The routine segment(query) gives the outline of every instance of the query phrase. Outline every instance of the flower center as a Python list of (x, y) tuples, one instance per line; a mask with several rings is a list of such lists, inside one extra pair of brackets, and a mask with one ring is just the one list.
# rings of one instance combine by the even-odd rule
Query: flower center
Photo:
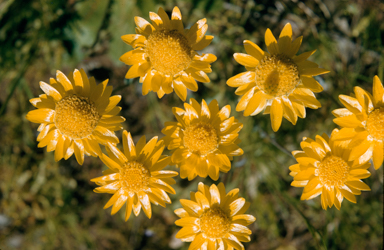
[(149, 172), (142, 164), (135, 161), (131, 162), (127, 162), (121, 169), (120, 172), (120, 180), (123, 188), (124, 188), (128, 191), (132, 192), (136, 192), (136, 193), (143, 190), (146, 190), (149, 184), (150, 173)]
[(213, 151), (218, 147), (218, 137), (216, 131), (211, 124), (204, 123), (199, 123), (188, 126), (184, 131), (183, 140), (184, 146), (192, 152), (196, 153), (202, 156), (204, 156)]
[(192, 50), (187, 39), (181, 34), (176, 30), (162, 30), (153, 32), (148, 38), (146, 45), (146, 52), (154, 69), (166, 74), (172, 76), (188, 68), (192, 60), (193, 56)]
[(200, 228), (202, 232), (203, 233), (204, 233), (206, 237), (217, 239), (218, 238), (223, 238), (228, 231), (229, 231), (231, 223), (231, 221), (229, 217), (224, 211), (219, 208), (210, 208), (210, 209), (206, 211), (201, 215), (200, 220)]
[(97, 111), (95, 104), (86, 97), (80, 97), (76, 95), (73, 95), (65, 97), (56, 103), (55, 112), (55, 116), (54, 121), (56, 126), (61, 133), (73, 139), (79, 139), (84, 138), (92, 134), (93, 131), (97, 125), (101, 117)]
[(256, 83), (259, 89), (265, 93), (269, 95), (277, 97), (285, 95), (289, 95), (296, 87), (301, 81), (300, 78), (298, 68), (292, 59), (282, 54), (273, 55), (264, 57), (256, 67), (255, 71), (256, 75)]
[(322, 184), (327, 187), (332, 187), (336, 186), (338, 187), (342, 186), (347, 179), (347, 178), (349, 174), (349, 166), (342, 158), (335, 156), (330, 156), (328, 157), (327, 157), (321, 162), (319, 167), (316, 171)]
[(384, 138), (384, 108), (380, 108), (374, 109), (369, 115), (367, 120), (366, 127), (366, 128), (368, 132), (375, 140), (380, 140), (381, 142)]

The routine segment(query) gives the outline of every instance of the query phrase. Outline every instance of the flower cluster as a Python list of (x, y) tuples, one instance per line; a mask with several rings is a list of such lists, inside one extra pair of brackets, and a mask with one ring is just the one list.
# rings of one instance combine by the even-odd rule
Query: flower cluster
[[(239, 134), (243, 126), (231, 113), (230, 104), (220, 108), (217, 100), (199, 102), (192, 98), (182, 108), (173, 107), (174, 121), (165, 122), (162, 132), (165, 136), (159, 140), (157, 135), (148, 141), (143, 135), (135, 145), (130, 132), (122, 132), (122, 150), (118, 149), (119, 140), (115, 133), (123, 128), (121, 124), (126, 119), (118, 115), (121, 110), (117, 105), (122, 96), (112, 96), (112, 86), (108, 86), (108, 79), (97, 85), (93, 77), (88, 78), (83, 69), (76, 70), (68, 76), (57, 70), (56, 79), (51, 78), (50, 83), (40, 82), (40, 87), (46, 93), (29, 101), (38, 109), (29, 112), (26, 117), (30, 122), (39, 123), (38, 147), (47, 147), (47, 152), (54, 151), (55, 160), (67, 159), (74, 154), (78, 163), (83, 164), (85, 155), (97, 157), (108, 167), (101, 176), (91, 179), (97, 186), (93, 192), (113, 194), (103, 209), (111, 207), (111, 215), (117, 213), (125, 203), (125, 220), (129, 219), (132, 212), (137, 217), (142, 210), (149, 219), (152, 215), (152, 204), (164, 207), (172, 201), (168, 195), (177, 193), (173, 187), (178, 172), (164, 169), (170, 164), (180, 169), (180, 177), (191, 181), (197, 176), (217, 181), (221, 174), (229, 173), (233, 156), (240, 156), (244, 153), (240, 146)], [(369, 177), (370, 158), (376, 170), (383, 164), (384, 116), (384, 90), (379, 78), (375, 75), (372, 94), (356, 86), (354, 96), (339, 95), (339, 99), (345, 108), (333, 110), (334, 122), (342, 128), (335, 129), (329, 137), (324, 134), (313, 139), (304, 138), (300, 145), (302, 150), (292, 152), (298, 163), (289, 167), (293, 178), (292, 186), (304, 188), (301, 200), (309, 200), (321, 195), (321, 205), (324, 210), (333, 206), (339, 209), (344, 198), (356, 204), (356, 196), (371, 189), (361, 180)], [(302, 42), (302, 36), (292, 41), (292, 28), (289, 23), (284, 26), (277, 41), (269, 29), (265, 33), (266, 52), (250, 41), (244, 40), (244, 46), (247, 54), (235, 53), (233, 58), (248, 70), (230, 78), (226, 83), (231, 87), (237, 87), (235, 94), (241, 96), (235, 111), (244, 111), (244, 116), (254, 116), (262, 112), (270, 115), (272, 129), (277, 133), (284, 117), (295, 126), (298, 118), (306, 118), (306, 108), (317, 109), (322, 106), (313, 94), (323, 91), (322, 86), (312, 77), (330, 72), (308, 59), (316, 50), (297, 54)], [(121, 61), (130, 66), (125, 78), (140, 78), (143, 96), (151, 91), (156, 92), (159, 98), (174, 91), (183, 102), (187, 97), (187, 90), (198, 91), (198, 82), (206, 83), (210, 81), (206, 73), (212, 72), (210, 64), (217, 60), (215, 55), (197, 53), (211, 43), (213, 36), (207, 35), (208, 26), (205, 18), (198, 21), (189, 29), (184, 28), (180, 11), (176, 6), (170, 18), (161, 7), (157, 13), (150, 12), (151, 23), (140, 17), (135, 17), (136, 33), (122, 36), (122, 40), (134, 48), (120, 57)], [(249, 242), (252, 231), (246, 227), (257, 219), (252, 215), (244, 214), (251, 204), (239, 196), (239, 189), (234, 189), (227, 193), (223, 183), (208, 186), (200, 182), (196, 193), (192, 191), (190, 200), (180, 199), (182, 207), (174, 211), (179, 218), (174, 224), (183, 227), (175, 236), (185, 242), (191, 242), (189, 249), (244, 249), (242, 242)], [(172, 156), (162, 154), (166, 146)]]

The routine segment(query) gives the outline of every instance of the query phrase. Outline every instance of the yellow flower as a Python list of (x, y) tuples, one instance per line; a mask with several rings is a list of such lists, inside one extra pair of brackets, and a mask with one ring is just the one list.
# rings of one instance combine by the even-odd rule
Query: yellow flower
[(195, 80), (205, 83), (210, 81), (206, 73), (212, 72), (210, 63), (216, 61), (216, 57), (212, 54), (205, 54), (199, 55), (195, 50), (202, 50), (211, 43), (213, 36), (204, 35), (208, 28), (205, 18), (200, 20), (196, 23), (188, 30), (184, 29), (181, 13), (178, 7), (174, 7), (172, 14), (171, 21), (163, 9), (159, 8), (158, 14), (150, 12), (150, 17), (152, 24), (140, 17), (135, 17), (136, 29), (136, 34), (123, 35), (121, 40), (135, 48), (120, 57), (121, 61), (128, 65), (132, 65), (126, 75), (126, 79), (140, 77), (140, 82), (143, 83), (142, 90), (143, 95), (147, 95), (149, 91), (157, 92), (158, 97), (162, 98), (164, 94), (172, 93), (174, 89), (177, 95), (185, 102), (187, 94), (187, 89), (194, 91), (198, 91), (198, 86)]
[(340, 126), (343, 127), (337, 135), (335, 135), (335, 140), (348, 140), (352, 139), (349, 146), (352, 150), (349, 160), (354, 160), (360, 158), (360, 161), (365, 161), (372, 158), (375, 169), (379, 169), (383, 163), (384, 145), (384, 91), (383, 86), (378, 76), (375, 76), (373, 82), (373, 96), (368, 93), (360, 87), (354, 87), (355, 97), (356, 98), (340, 94), (339, 99), (346, 108), (337, 109), (332, 112), (336, 117), (333, 121)]
[(139, 215), (141, 208), (143, 208), (144, 212), (149, 219), (152, 214), (151, 203), (165, 207), (166, 202), (170, 205), (171, 201), (167, 193), (175, 194), (175, 190), (170, 186), (176, 183), (172, 177), (179, 175), (176, 171), (161, 170), (171, 162), (170, 156), (162, 155), (164, 148), (164, 142), (155, 137), (146, 143), (146, 139), (143, 135), (135, 146), (130, 133), (123, 131), (123, 144), (124, 154), (109, 142), (107, 147), (106, 147), (109, 157), (103, 154), (100, 158), (109, 169), (105, 170), (103, 176), (90, 180), (102, 187), (95, 188), (93, 192), (100, 193), (107, 193), (114, 194), (103, 208), (106, 209), (113, 205), (111, 213), (113, 215), (127, 202), (126, 209), (125, 220), (128, 220), (133, 209), (135, 216)]
[(183, 242), (192, 242), (189, 249), (200, 249), (213, 250), (220, 249), (231, 250), (235, 249), (239, 250), (244, 248), (241, 242), (249, 242), (251, 231), (246, 226), (252, 224), (256, 219), (253, 215), (244, 214), (251, 204), (243, 198), (238, 198), (239, 189), (233, 189), (227, 195), (223, 183), (221, 183), (217, 186), (214, 184), (209, 187), (200, 182), (196, 193), (191, 192), (191, 200), (180, 199), (180, 202), (183, 207), (175, 210), (176, 215), (181, 218), (174, 223), (183, 228), (177, 233), (176, 238), (180, 238)]
[(359, 162), (358, 160), (352, 161), (348, 160), (352, 151), (347, 146), (347, 142), (334, 141), (334, 136), (339, 132), (336, 128), (332, 133), (330, 139), (325, 133), (321, 136), (317, 135), (315, 140), (308, 138), (304, 138), (301, 144), (302, 151), (294, 151), (292, 152), (298, 163), (289, 167), (291, 171), (290, 175), (294, 177), (294, 181), (290, 185), (297, 187), (304, 187), (303, 193), (300, 200), (308, 200), (316, 197), (321, 194), (321, 200), (322, 208), (325, 209), (334, 205), (339, 210), (344, 197), (351, 202), (356, 203), (355, 195), (361, 195), (361, 190), (369, 192), (370, 188), (365, 183), (360, 180), (370, 177), (370, 173), (367, 169), (371, 166), (369, 162)]
[(40, 87), (45, 93), (36, 98), (31, 99), (30, 102), (38, 109), (29, 112), (25, 117), (30, 121), (34, 123), (41, 123), (38, 129), (40, 133), (36, 140), (40, 142), (37, 147), (47, 147), (48, 152), (55, 150), (55, 160), (58, 161), (63, 158), (67, 159), (74, 153), (78, 163), (82, 166), (84, 159), (84, 154), (96, 157), (102, 153), (99, 144), (114, 143), (120, 142), (113, 131), (122, 130), (121, 122), (126, 121), (122, 116), (115, 116), (120, 112), (121, 108), (115, 105), (121, 100), (121, 96), (111, 96), (112, 90), (112, 86), (107, 86), (108, 80), (96, 85), (94, 78), (88, 78), (84, 70), (80, 70), (75, 69), (72, 75), (68, 78), (61, 72), (57, 70), (56, 79), (50, 78), (50, 84), (40, 81)]
[(248, 54), (239, 53), (235, 53), (234, 57), (237, 62), (245, 66), (248, 71), (237, 75), (231, 78), (227, 81), (227, 85), (239, 88), (234, 92), (238, 95), (243, 95), (236, 108), (236, 111), (244, 111), (245, 116), (254, 116), (264, 110), (264, 114), (270, 114), (272, 127), (275, 132), (280, 128), (283, 116), (295, 126), (298, 116), (303, 119), (306, 116), (305, 107), (316, 109), (322, 106), (312, 92), (321, 92), (323, 88), (312, 76), (328, 73), (330, 71), (319, 68), (317, 64), (306, 60), (307, 58), (315, 52), (315, 50), (303, 53), (297, 56), (295, 55), (298, 51), (302, 41), (302, 37), (297, 38), (292, 43), (292, 29), (289, 23), (282, 29), (278, 43), (269, 28), (265, 34), (265, 40), (269, 53), (262, 50), (255, 44), (245, 39), (244, 43), (245, 49)]
[(234, 156), (243, 155), (243, 150), (236, 145), (241, 141), (238, 138), (238, 132), (242, 129), (243, 124), (238, 122), (234, 117), (230, 117), (230, 106), (228, 105), (219, 110), (218, 102), (214, 99), (208, 106), (204, 99), (201, 104), (191, 97), (190, 104), (184, 103), (185, 110), (175, 107), (173, 108), (173, 112), (178, 122), (165, 122), (165, 128), (161, 131), (166, 135), (163, 139), (169, 150), (173, 150), (172, 160), (180, 169), (180, 177), (190, 180), (194, 179), (197, 175), (204, 178), (208, 175), (214, 180), (219, 179), (219, 171), (227, 173), (231, 167), (230, 161)]

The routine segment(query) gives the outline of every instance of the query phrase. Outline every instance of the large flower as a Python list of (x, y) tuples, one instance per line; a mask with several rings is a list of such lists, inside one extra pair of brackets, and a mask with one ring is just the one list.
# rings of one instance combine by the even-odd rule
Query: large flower
[(99, 144), (114, 143), (118, 143), (119, 141), (114, 132), (123, 128), (120, 123), (126, 120), (122, 117), (117, 115), (121, 109), (115, 105), (121, 100), (121, 96), (111, 96), (112, 90), (112, 86), (107, 86), (108, 80), (97, 85), (93, 77), (88, 79), (87, 75), (83, 69), (79, 70), (75, 69), (72, 76), (71, 74), (68, 79), (62, 72), (57, 71), (56, 77), (57, 81), (51, 77), (50, 84), (40, 81), (40, 87), (45, 93), (36, 98), (31, 99), (30, 102), (38, 109), (29, 112), (25, 117), (30, 121), (36, 123), (41, 123), (38, 129), (40, 133), (37, 138), (39, 142), (38, 147), (47, 147), (48, 152), (55, 150), (55, 160), (58, 161), (63, 158), (67, 159), (74, 153), (78, 163), (82, 166), (84, 159), (84, 154), (97, 157), (101, 152)]
[(217, 186), (214, 184), (209, 187), (200, 182), (198, 186), (198, 193), (191, 192), (191, 200), (180, 199), (180, 202), (183, 207), (175, 210), (176, 215), (181, 218), (175, 222), (175, 224), (184, 227), (177, 233), (176, 238), (180, 238), (183, 242), (192, 242), (189, 249), (199, 249), (214, 250), (219, 249), (231, 250), (235, 249), (239, 250), (244, 248), (241, 242), (249, 242), (251, 231), (246, 226), (253, 223), (256, 219), (253, 215), (244, 214), (251, 204), (243, 198), (238, 198), (239, 189), (233, 189), (227, 195), (223, 182)]
[(216, 56), (212, 54), (205, 54), (199, 55), (195, 50), (201, 50), (211, 43), (213, 36), (204, 35), (208, 28), (205, 18), (200, 20), (192, 26), (189, 30), (185, 30), (182, 21), (182, 17), (178, 7), (174, 7), (172, 14), (171, 21), (163, 9), (159, 8), (158, 14), (150, 12), (150, 17), (152, 24), (140, 17), (135, 17), (135, 22), (137, 26), (136, 33), (122, 36), (123, 41), (132, 46), (134, 50), (128, 52), (121, 56), (120, 60), (128, 65), (132, 65), (125, 78), (133, 78), (140, 77), (140, 82), (143, 82), (142, 92), (144, 96), (150, 91), (155, 91), (160, 99), (164, 94), (168, 94), (175, 90), (176, 94), (185, 102), (188, 90), (197, 91), (198, 86), (195, 80), (205, 83), (210, 81), (206, 73), (211, 73), (211, 68), (210, 64), (216, 60)]
[(190, 180), (194, 179), (197, 175), (204, 178), (208, 175), (214, 180), (219, 179), (219, 171), (227, 173), (231, 167), (230, 161), (234, 156), (243, 155), (243, 150), (236, 145), (241, 141), (238, 138), (238, 132), (242, 129), (243, 125), (236, 118), (230, 117), (230, 106), (228, 105), (219, 110), (218, 102), (214, 100), (208, 105), (203, 99), (201, 105), (191, 97), (190, 104), (184, 103), (185, 110), (175, 107), (173, 108), (173, 112), (178, 122), (166, 122), (165, 127), (162, 131), (166, 136), (163, 138), (168, 149), (173, 151), (172, 160), (180, 169), (180, 177)]
[(106, 147), (109, 157), (104, 154), (99, 158), (110, 168), (103, 172), (103, 176), (90, 180), (101, 186), (93, 190), (97, 193), (107, 193), (114, 194), (103, 208), (105, 209), (113, 205), (111, 213), (113, 216), (126, 202), (126, 207), (125, 220), (128, 220), (133, 209), (134, 214), (138, 216), (142, 207), (147, 217), (150, 218), (152, 214), (151, 203), (165, 207), (166, 203), (170, 204), (171, 200), (166, 192), (175, 194), (175, 190), (170, 186), (176, 183), (172, 177), (179, 175), (176, 171), (161, 170), (171, 162), (170, 156), (162, 155), (164, 148), (164, 142), (155, 137), (146, 143), (146, 139), (143, 135), (135, 147), (131, 134), (124, 130), (123, 135), (123, 142), (124, 154), (110, 143)]
[(303, 53), (297, 56), (295, 55), (298, 51), (302, 41), (302, 37), (297, 38), (292, 43), (292, 29), (289, 23), (282, 29), (278, 43), (269, 28), (265, 34), (265, 40), (269, 53), (262, 50), (255, 44), (245, 39), (244, 43), (245, 49), (248, 54), (239, 53), (235, 53), (234, 57), (237, 62), (245, 66), (248, 71), (237, 75), (231, 78), (227, 81), (227, 85), (239, 88), (234, 92), (238, 95), (243, 95), (236, 108), (236, 111), (244, 111), (245, 116), (254, 116), (264, 110), (264, 114), (270, 114), (272, 127), (275, 132), (280, 128), (283, 116), (295, 126), (298, 117), (303, 118), (306, 116), (305, 107), (316, 109), (322, 106), (312, 92), (321, 92), (323, 88), (312, 76), (324, 74), (330, 71), (318, 67), (316, 63), (307, 61), (307, 58), (315, 52), (315, 50)]
[(349, 146), (352, 150), (349, 160), (354, 160), (358, 158), (364, 161), (368, 160), (372, 158), (375, 169), (378, 169), (383, 164), (384, 146), (384, 91), (383, 86), (378, 76), (375, 76), (373, 82), (373, 96), (368, 93), (360, 87), (354, 87), (355, 97), (340, 95), (339, 99), (346, 108), (337, 109), (332, 112), (336, 117), (333, 121), (340, 126), (343, 127), (337, 135), (335, 135), (335, 139), (340, 140), (348, 140), (352, 139)]
[(289, 167), (291, 171), (290, 175), (295, 178), (291, 185), (297, 187), (304, 187), (303, 193), (300, 200), (307, 200), (312, 199), (321, 194), (321, 200), (322, 208), (325, 209), (334, 205), (339, 210), (344, 197), (351, 202), (356, 203), (355, 195), (361, 195), (361, 190), (366, 191), (371, 189), (361, 180), (369, 177), (371, 173), (367, 170), (370, 166), (370, 162), (357, 160), (353, 161), (348, 160), (352, 151), (347, 146), (347, 142), (334, 141), (334, 136), (339, 132), (336, 128), (332, 133), (330, 139), (325, 133), (321, 136), (317, 135), (315, 140), (308, 138), (304, 138), (301, 144), (302, 151), (294, 151), (292, 152), (298, 163)]

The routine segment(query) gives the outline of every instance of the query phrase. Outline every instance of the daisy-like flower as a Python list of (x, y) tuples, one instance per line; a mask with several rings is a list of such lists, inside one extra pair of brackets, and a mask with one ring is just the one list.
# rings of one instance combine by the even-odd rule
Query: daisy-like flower
[(317, 135), (315, 140), (308, 138), (304, 138), (301, 144), (302, 151), (294, 151), (292, 152), (298, 163), (289, 167), (291, 171), (290, 175), (294, 177), (294, 181), (290, 185), (297, 187), (304, 187), (303, 193), (300, 200), (307, 200), (312, 199), (321, 194), (321, 203), (323, 210), (334, 205), (339, 210), (344, 197), (351, 202), (356, 203), (355, 195), (361, 195), (361, 190), (368, 191), (371, 189), (361, 180), (369, 177), (371, 173), (367, 170), (370, 166), (370, 163), (366, 161), (358, 162), (360, 160), (350, 161), (351, 150), (347, 146), (348, 142), (335, 141), (334, 136), (339, 132), (336, 128), (332, 133), (330, 139), (325, 133), (321, 136)]
[(245, 49), (248, 54), (239, 53), (235, 53), (234, 57), (237, 62), (245, 66), (248, 71), (237, 75), (231, 78), (227, 81), (227, 85), (239, 88), (234, 92), (238, 95), (243, 95), (236, 108), (236, 111), (244, 111), (245, 116), (254, 116), (264, 110), (264, 114), (270, 114), (272, 127), (275, 132), (280, 128), (283, 116), (295, 126), (298, 117), (303, 118), (306, 116), (305, 107), (316, 109), (322, 106), (312, 92), (321, 92), (324, 88), (312, 77), (318, 75), (328, 73), (329, 71), (318, 67), (316, 63), (307, 61), (307, 58), (315, 52), (315, 50), (303, 53), (296, 56), (302, 41), (302, 36), (292, 41), (292, 29), (289, 23), (282, 29), (278, 43), (269, 28), (265, 34), (265, 40), (269, 53), (262, 50), (255, 44), (245, 39), (244, 43)]
[(96, 157), (102, 153), (99, 144), (118, 143), (119, 141), (114, 132), (115, 131), (122, 129), (121, 122), (125, 121), (125, 118), (116, 115), (120, 112), (121, 108), (116, 106), (121, 99), (121, 96), (111, 96), (112, 90), (112, 86), (107, 86), (108, 79), (97, 85), (93, 77), (88, 78), (84, 70), (79, 70), (75, 69), (72, 76), (71, 74), (68, 79), (61, 71), (57, 71), (56, 79), (50, 78), (50, 84), (40, 81), (40, 87), (45, 93), (36, 98), (31, 99), (30, 102), (38, 109), (29, 112), (25, 117), (30, 121), (34, 123), (41, 123), (38, 129), (40, 133), (37, 138), (39, 142), (38, 147), (47, 147), (48, 152), (55, 150), (55, 160), (67, 159), (74, 153), (78, 163), (82, 166), (84, 159), (84, 154)]
[(238, 156), (243, 154), (243, 150), (236, 145), (240, 142), (237, 135), (244, 125), (238, 122), (234, 117), (230, 117), (230, 106), (228, 105), (219, 110), (219, 105), (215, 99), (208, 106), (204, 99), (200, 105), (195, 99), (191, 98), (189, 103), (184, 103), (185, 110), (175, 107), (173, 108), (173, 112), (178, 122), (166, 122), (162, 133), (166, 135), (163, 139), (169, 150), (172, 150), (172, 160), (180, 169), (180, 177), (190, 180), (194, 179), (197, 175), (204, 178), (208, 175), (214, 180), (219, 179), (219, 171), (227, 173), (230, 169), (233, 156)]
[(360, 158), (361, 161), (367, 161), (372, 157), (374, 168), (378, 170), (383, 163), (384, 147), (384, 91), (383, 86), (378, 76), (375, 76), (373, 80), (373, 95), (371, 95), (360, 87), (354, 87), (355, 97), (340, 95), (339, 99), (346, 108), (337, 109), (332, 112), (336, 117), (333, 121), (337, 124), (342, 127), (339, 133), (335, 135), (335, 139), (340, 140), (351, 140), (349, 146), (352, 150), (349, 160), (354, 160)]
[(205, 54), (199, 55), (195, 50), (202, 50), (211, 43), (213, 36), (204, 35), (208, 28), (205, 18), (198, 21), (188, 30), (184, 29), (181, 13), (178, 7), (174, 7), (172, 14), (171, 21), (163, 9), (159, 8), (158, 14), (150, 12), (150, 17), (152, 24), (140, 17), (135, 17), (136, 29), (136, 34), (131, 34), (122, 36), (122, 40), (134, 48), (120, 57), (121, 61), (128, 65), (132, 65), (126, 75), (127, 79), (140, 77), (140, 82), (143, 83), (142, 90), (143, 95), (147, 95), (149, 91), (157, 92), (158, 97), (162, 98), (164, 94), (172, 93), (174, 89), (181, 100), (186, 101), (187, 89), (194, 91), (198, 91), (198, 86), (195, 80), (205, 83), (210, 81), (206, 73), (212, 72), (210, 63), (216, 61), (216, 57), (212, 54)]
[(253, 215), (244, 214), (251, 204), (243, 198), (238, 197), (239, 189), (233, 189), (227, 195), (223, 182), (217, 186), (214, 184), (209, 187), (200, 182), (196, 193), (191, 192), (191, 200), (180, 199), (180, 202), (183, 207), (175, 210), (176, 215), (181, 218), (174, 223), (183, 228), (177, 233), (176, 238), (180, 238), (183, 242), (192, 242), (189, 248), (191, 250), (203, 249), (210, 250), (214, 250), (218, 249), (222, 250), (245, 249), (241, 242), (249, 242), (251, 231), (246, 227), (254, 222), (256, 219)]
[(138, 216), (142, 208), (149, 219), (152, 214), (151, 203), (165, 207), (166, 203), (170, 204), (171, 201), (167, 193), (175, 194), (175, 190), (170, 186), (176, 183), (172, 177), (179, 175), (176, 171), (163, 170), (171, 161), (169, 156), (162, 155), (164, 148), (164, 142), (155, 137), (146, 143), (146, 139), (143, 135), (135, 146), (130, 133), (123, 131), (123, 153), (110, 143), (106, 147), (109, 157), (103, 154), (100, 158), (109, 169), (105, 170), (103, 176), (90, 180), (101, 186), (93, 190), (97, 193), (107, 193), (114, 194), (103, 208), (106, 209), (113, 205), (111, 213), (113, 215), (126, 203), (125, 221), (129, 220), (133, 208), (134, 216)]

